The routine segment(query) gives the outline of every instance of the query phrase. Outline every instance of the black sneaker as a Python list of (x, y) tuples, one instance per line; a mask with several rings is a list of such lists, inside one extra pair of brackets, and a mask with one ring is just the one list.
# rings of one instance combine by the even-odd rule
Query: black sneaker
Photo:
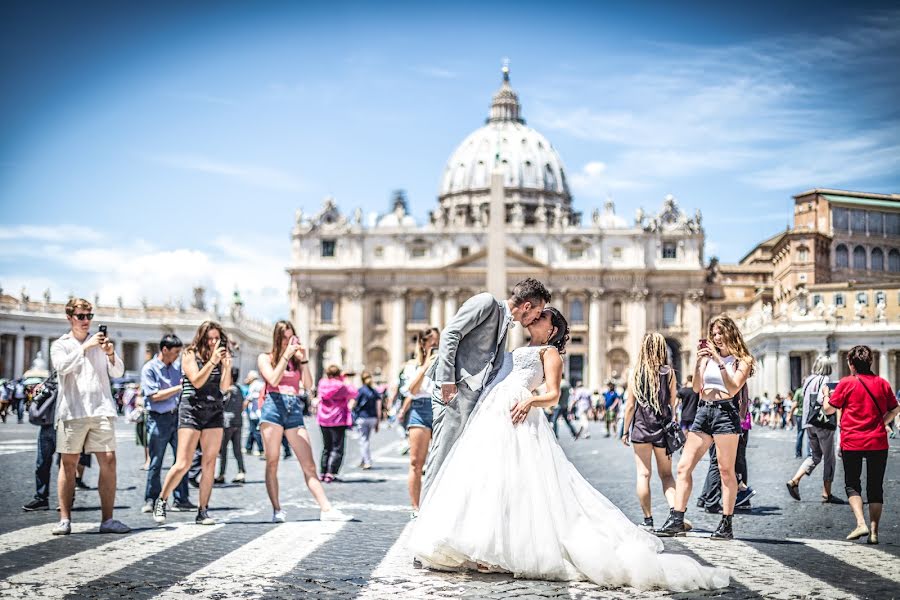
[(200, 508), (195, 519), (195, 523), (199, 525), (214, 525), (218, 522), (215, 519), (209, 516), (207, 508)]
[(653, 533), (660, 537), (678, 537), (685, 536), (687, 531), (684, 524), (683, 515), (676, 515), (673, 509), (664, 524), (661, 528), (653, 530)]
[(751, 487), (746, 488), (746, 489), (738, 491), (736, 498), (735, 505), (740, 506), (745, 504), (749, 504), (751, 498), (756, 495), (756, 491)]
[(646, 529), (651, 530), (653, 529), (654, 525), (653, 517), (651, 516), (649, 517), (645, 517), (641, 526), (642, 527)]
[(718, 514), (722, 512), (722, 508), (720, 504), (716, 504), (711, 506), (707, 506), (703, 509), (708, 513), (715, 514)]
[(46, 499), (41, 500), (39, 499), (35, 499), (30, 502), (26, 504), (22, 507), (24, 511), (29, 511), (27, 512), (36, 511), (49, 510), (49, 501)]
[(752, 507), (751, 503), (748, 501), (740, 505), (735, 505), (734, 510), (740, 512), (750, 512), (752, 511)]
[(172, 512), (191, 511), (197, 510), (198, 506), (189, 501), (185, 502), (175, 502), (170, 509)]
[(166, 522), (167, 504), (162, 498), (158, 498), (155, 503), (153, 517), (155, 522), (160, 524), (164, 524)]
[(732, 517), (731, 515), (723, 515), (718, 526), (715, 531), (711, 534), (710, 539), (717, 540), (733, 540)]
[(75, 484), (75, 488), (78, 490), (91, 490), (92, 488), (84, 483), (82, 479), (78, 478), (76, 478)]

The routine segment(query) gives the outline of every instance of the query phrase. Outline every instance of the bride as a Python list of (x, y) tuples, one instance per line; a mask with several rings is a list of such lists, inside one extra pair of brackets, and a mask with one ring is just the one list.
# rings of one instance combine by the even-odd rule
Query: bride
[[(430, 487), (410, 538), (410, 548), (426, 567), (441, 570), (475, 569), (485, 572), (507, 572), (521, 578), (568, 581), (587, 580), (609, 587), (659, 588), (674, 591), (727, 587), (730, 575), (724, 570), (703, 566), (688, 556), (664, 553), (661, 540), (630, 522), (620, 510), (586, 481), (563, 453), (541, 409), (557, 404), (563, 368), (561, 356), (569, 337), (567, 321), (558, 310), (549, 306), (529, 327), (531, 344), (506, 354), (503, 368), (490, 388), (485, 391), (465, 429)], [(537, 395), (532, 394), (544, 381), (547, 392)]]

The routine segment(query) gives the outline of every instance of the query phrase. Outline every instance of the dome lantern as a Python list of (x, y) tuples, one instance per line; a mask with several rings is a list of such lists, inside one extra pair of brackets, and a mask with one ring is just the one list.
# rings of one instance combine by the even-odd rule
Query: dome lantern
[(521, 107), (517, 95), (510, 85), (508, 61), (504, 61), (504, 65), (502, 69), (503, 77), (503, 81), (499, 90), (493, 95), (490, 116), (486, 119), (486, 123), (509, 122), (513, 122), (525, 124), (525, 120), (520, 117), (521, 111)]

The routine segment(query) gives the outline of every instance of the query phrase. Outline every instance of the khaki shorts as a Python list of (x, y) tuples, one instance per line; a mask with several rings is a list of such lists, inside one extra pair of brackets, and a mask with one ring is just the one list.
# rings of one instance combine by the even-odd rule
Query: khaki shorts
[(56, 431), (57, 435), (56, 452), (63, 454), (78, 454), (83, 453), (113, 452), (116, 450), (115, 417), (87, 417), (58, 422)]

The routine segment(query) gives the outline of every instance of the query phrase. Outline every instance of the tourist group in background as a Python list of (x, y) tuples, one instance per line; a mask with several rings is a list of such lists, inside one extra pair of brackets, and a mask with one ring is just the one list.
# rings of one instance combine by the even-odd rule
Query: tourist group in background
[[(347, 373), (338, 365), (326, 366), (322, 380), (313, 382), (308, 355), (290, 321), (276, 322), (270, 350), (258, 357), (256, 368), (244, 377), (234, 368), (227, 332), (215, 321), (203, 322), (188, 345), (172, 333), (161, 337), (158, 353), (143, 365), (139, 382), (114, 387), (111, 381), (124, 375), (124, 366), (104, 328), (92, 331), (93, 306), (84, 299), (72, 299), (65, 307), (70, 330), (50, 347), (54, 371), (42, 385), (28, 387), (22, 379), (0, 383), (0, 417), (10, 412), (39, 426), (35, 494), (24, 510), (48, 510), (52, 462), (58, 454), (59, 523), (51, 530), (56, 536), (70, 533), (75, 490), (87, 488), (81, 477), (94, 455), (98, 468), (103, 533), (125, 533), (131, 529), (113, 516), (116, 484), (116, 419), (120, 415), (135, 428), (135, 442), (144, 449), (145, 490), (143, 512), (164, 524), (169, 512), (196, 511), (195, 523), (209, 526), (217, 521), (208, 513), (214, 484), (225, 483), (229, 454), (235, 462), (234, 485), (246, 482), (246, 455), (258, 456), (265, 461), (265, 483), (274, 523), (288, 520), (279, 493), (278, 468), (280, 461), (294, 456), (322, 520), (352, 519), (329, 502), (325, 485), (339, 480), (349, 431), (358, 439), (361, 470), (373, 468), (371, 440), (384, 424), (402, 434), (409, 457), (407, 484), (412, 517), (417, 517), (423, 497), (423, 481), (433, 464), (435, 419), (434, 379), (441, 343), (441, 330), (430, 326), (417, 333), (414, 356), (388, 386), (376, 384), (371, 372)], [(826, 356), (819, 357), (797, 390), (749, 399), (746, 385), (756, 367), (736, 323), (725, 315), (710, 320), (705, 338), (698, 341), (693, 369), (679, 386), (664, 337), (654, 331), (647, 334), (627, 375), (596, 390), (561, 378), (557, 402), (543, 410), (556, 437), (561, 420), (574, 440), (590, 438), (592, 428), (631, 447), (635, 460), (636, 492), (642, 513), (640, 524), (660, 536), (681, 536), (693, 527), (685, 517), (696, 465), (708, 453), (709, 467), (696, 506), (722, 516), (713, 539), (732, 539), (734, 511), (751, 510), (747, 446), (753, 426), (795, 430), (794, 454), (801, 462), (786, 486), (789, 497), (800, 501), (802, 480), (822, 465), (821, 502), (850, 505), (857, 526), (846, 538), (878, 542), (890, 429), (900, 418), (897, 400), (888, 382), (872, 373), (873, 352), (866, 346), (855, 346), (847, 355), (848, 376), (835, 381), (836, 364)], [(655, 473), (669, 509), (665, 523), (656, 529), (650, 497)], [(321, 449), (315, 451), (303, 417), (313, 415), (322, 438)], [(833, 488), (837, 458), (843, 461), (845, 502)], [(864, 469), (869, 509), (865, 519), (861, 480)], [(198, 488), (197, 503), (191, 501), (191, 487)], [(672, 456), (680, 452), (676, 471)]]

